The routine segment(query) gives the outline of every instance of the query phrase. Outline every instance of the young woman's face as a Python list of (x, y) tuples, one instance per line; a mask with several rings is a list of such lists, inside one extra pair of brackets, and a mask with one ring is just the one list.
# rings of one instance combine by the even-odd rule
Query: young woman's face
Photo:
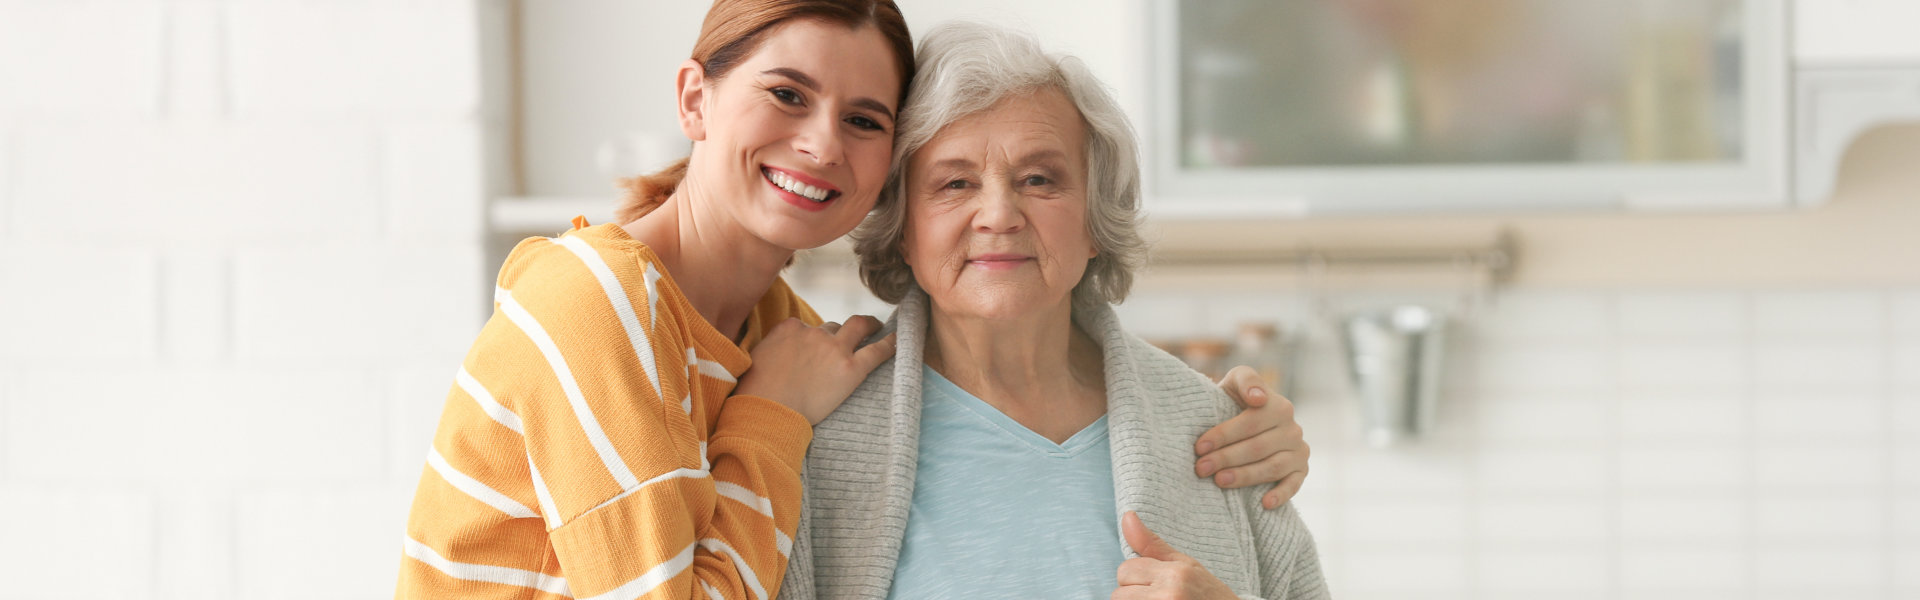
[(795, 250), (819, 247), (850, 232), (872, 207), (885, 180), (891, 158), (897, 100), (902, 85), (886, 38), (874, 27), (853, 28), (812, 20), (795, 20), (768, 31), (758, 49), (717, 82), (708, 80), (700, 99), (702, 132), (690, 167), (706, 197), (752, 234), (777, 246)]

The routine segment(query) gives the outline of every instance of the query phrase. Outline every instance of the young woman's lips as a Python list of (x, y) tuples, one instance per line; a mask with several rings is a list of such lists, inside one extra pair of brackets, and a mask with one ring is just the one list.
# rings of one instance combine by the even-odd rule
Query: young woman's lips
[(984, 254), (970, 257), (967, 262), (969, 266), (989, 270), (1009, 270), (1018, 268), (1032, 261), (1034, 257), (1012, 254)]
[[(769, 166), (763, 166), (763, 181), (777, 193), (783, 200), (800, 209), (812, 212), (821, 211), (834, 202), (842, 192), (825, 182), (801, 173)], [(776, 172), (798, 183), (815, 187), (827, 191), (826, 199), (818, 201), (785, 189), (773, 180), (773, 176)]]

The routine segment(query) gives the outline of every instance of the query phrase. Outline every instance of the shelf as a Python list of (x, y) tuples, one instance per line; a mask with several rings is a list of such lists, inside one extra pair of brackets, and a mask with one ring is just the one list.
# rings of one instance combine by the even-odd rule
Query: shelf
[(613, 197), (575, 196), (515, 196), (494, 198), (489, 207), (490, 229), (497, 233), (549, 234), (567, 229), (575, 216), (584, 216), (593, 224), (610, 222), (617, 199)]

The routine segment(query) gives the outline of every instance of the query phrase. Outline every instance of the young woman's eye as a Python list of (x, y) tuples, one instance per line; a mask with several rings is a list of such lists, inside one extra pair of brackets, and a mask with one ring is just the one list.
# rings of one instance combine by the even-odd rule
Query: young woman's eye
[(883, 126), (874, 120), (868, 117), (856, 115), (847, 119), (847, 122), (861, 129), (871, 131), (880, 131), (884, 130)]
[(783, 103), (793, 105), (797, 105), (801, 103), (801, 98), (798, 92), (790, 88), (781, 87), (770, 90), (770, 93), (777, 99)]

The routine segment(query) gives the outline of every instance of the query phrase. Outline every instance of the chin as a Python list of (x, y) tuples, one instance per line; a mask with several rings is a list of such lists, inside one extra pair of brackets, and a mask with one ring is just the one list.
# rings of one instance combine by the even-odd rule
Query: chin
[(769, 223), (761, 232), (761, 238), (774, 245), (796, 251), (814, 249), (828, 244), (851, 231), (851, 225), (837, 234), (830, 232), (822, 232), (822, 228), (816, 223), (803, 223), (788, 221)]
[(1066, 305), (1062, 299), (1044, 297), (1023, 291), (1012, 293), (987, 293), (975, 295), (967, 301), (969, 312), (980, 318), (995, 321), (1009, 321), (1029, 318)]

